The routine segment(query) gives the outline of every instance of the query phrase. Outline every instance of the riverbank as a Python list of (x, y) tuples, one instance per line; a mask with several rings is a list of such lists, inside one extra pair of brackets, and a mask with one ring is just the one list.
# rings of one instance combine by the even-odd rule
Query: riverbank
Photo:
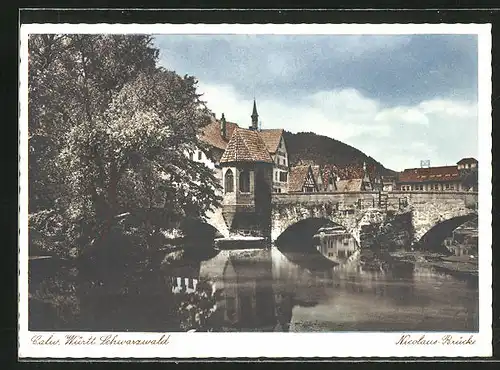
[(478, 278), (478, 262), (477, 258), (472, 258), (469, 256), (448, 256), (441, 254), (419, 251), (399, 251), (389, 254), (394, 258), (400, 261), (411, 262), (417, 264), (422, 267), (432, 268), (439, 272), (442, 272), (460, 278)]

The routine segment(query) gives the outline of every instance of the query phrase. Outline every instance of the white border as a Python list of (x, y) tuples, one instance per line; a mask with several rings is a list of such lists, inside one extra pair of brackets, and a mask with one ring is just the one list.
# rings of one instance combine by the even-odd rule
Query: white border
[[(168, 24), (140, 25), (98, 24), (94, 25), (76, 24), (30, 24), (21, 26), (20, 71), (20, 129), (19, 254), (19, 345), (18, 354), (20, 358), (188, 358), (281, 357), (402, 357), (467, 357), (492, 355), (491, 228), (491, 124), (491, 24), (485, 24), (324, 24), (260, 24), (246, 25), (224, 24), (217, 25), (195, 24), (172, 25)], [(474, 345), (449, 346), (441, 345), (395, 345), (402, 333), (357, 333), (353, 332), (309, 333), (171, 333), (168, 345), (133, 346), (67, 346), (33, 345), (30, 340), (36, 333), (28, 331), (28, 231), (28, 192), (27, 161), (28, 145), (27, 96), (28, 92), (27, 79), (27, 36), (31, 33), (61, 33), (180, 34), (334, 34), (338, 35), (355, 34), (393, 35), (400, 34), (478, 34), (478, 73), (479, 161), (481, 168), (479, 175), (479, 231), (481, 252), (479, 256), (479, 299), (480, 303), (479, 324), (479, 333), (472, 333), (476, 341)], [(118, 333), (121, 339), (159, 339), (162, 333)], [(411, 333), (415, 339), (424, 334), (427, 339), (440, 339), (445, 333)], [(112, 333), (89, 333), (84, 334), (98, 337)], [(63, 338), (68, 333), (54, 333), (54, 338)], [(455, 337), (469, 337), (464, 333), (454, 333)]]

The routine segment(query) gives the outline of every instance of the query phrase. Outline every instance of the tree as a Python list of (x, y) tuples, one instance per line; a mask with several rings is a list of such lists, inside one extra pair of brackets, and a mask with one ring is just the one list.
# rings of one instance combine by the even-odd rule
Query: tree
[[(150, 237), (159, 232), (161, 228), (176, 222), (182, 217), (203, 218), (206, 211), (219, 204), (214, 190), (220, 186), (212, 171), (203, 164), (189, 160), (185, 153), (203, 145), (198, 139), (199, 129), (208, 123), (209, 113), (196, 91), (196, 80), (188, 75), (183, 78), (170, 71), (159, 69), (153, 73), (141, 74), (134, 80), (126, 84), (113, 100), (102, 116), (95, 120), (91, 129), (86, 122), (73, 128), (67, 137), (67, 144), (62, 153), (65, 165), (69, 169), (72, 198), (80, 200), (75, 206), (78, 213), (90, 211), (100, 227), (99, 231), (103, 236), (114, 225), (116, 216), (125, 213), (132, 215), (124, 223), (134, 227), (140, 226)], [(91, 205), (90, 209), (85, 209), (86, 205)]]
[[(158, 50), (151, 46), (152, 37), (146, 36), (89, 35), (33, 35), (29, 41), (29, 134), (30, 226), (43, 234), (48, 234), (44, 228), (51, 224), (51, 236), (58, 235), (63, 254), (68, 252), (68, 246), (82, 248), (89, 244), (100, 245), (109, 243), (108, 237), (113, 229), (121, 234), (137, 236), (141, 245), (147, 246), (151, 236), (167, 223), (185, 216), (202, 217), (207, 209), (218, 205), (219, 198), (215, 194), (218, 185), (212, 173), (202, 165), (187, 159), (183, 152), (204, 146), (198, 140), (199, 129), (206, 123), (209, 113), (196, 90), (196, 80), (189, 76), (181, 77), (174, 73), (157, 67)], [(118, 216), (129, 214), (127, 219)]]
[(63, 202), (64, 188), (64, 171), (57, 158), (65, 142), (65, 137), (71, 128), (86, 121), (90, 124), (105, 111), (114, 94), (120, 91), (125, 83), (135, 78), (139, 72), (154, 71), (159, 51), (151, 47), (152, 38), (145, 36), (89, 35), (31, 35), (29, 41), (28, 101), (29, 131), (29, 148), (30, 212), (54, 207), (55, 202)]

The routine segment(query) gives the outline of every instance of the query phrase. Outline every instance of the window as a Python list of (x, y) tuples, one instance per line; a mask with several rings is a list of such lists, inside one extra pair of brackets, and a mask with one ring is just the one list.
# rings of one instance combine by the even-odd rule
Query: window
[(282, 192), (280, 187), (279, 189), (278, 187), (278, 193), (281, 193)]
[(280, 170), (279, 175), (279, 181), (283, 182), (287, 182), (287, 177), (288, 173), (286, 172), (281, 172)]
[(432, 184), (431, 186), (431, 190), (435, 191), (439, 191), (439, 184)]
[(278, 192), (278, 189), (277, 188), (273, 188), (273, 192), (276, 193)]
[(191, 152), (189, 152), (189, 159), (192, 160), (193, 160), (193, 153)]
[(249, 172), (246, 170), (242, 170), (239, 175), (239, 188), (240, 192), (245, 193), (249, 193), (250, 191), (250, 179)]
[(424, 189), (424, 188), (423, 184), (419, 184), (415, 185), (415, 190), (418, 191), (423, 191)]
[(224, 183), (225, 193), (230, 193), (234, 191), (234, 177), (233, 173), (231, 169), (228, 169), (225, 174), (225, 181)]
[(446, 184), (445, 186), (445, 190), (449, 190), (447, 191), (453, 190), (455, 189), (454, 184)]
[(348, 245), (349, 243), (349, 239), (348, 238), (344, 238), (343, 241), (343, 243), (344, 245)]
[(202, 151), (198, 151), (198, 160), (202, 160)]
[(278, 181), (278, 172), (280, 171), (276, 171), (275, 174), (275, 181)]

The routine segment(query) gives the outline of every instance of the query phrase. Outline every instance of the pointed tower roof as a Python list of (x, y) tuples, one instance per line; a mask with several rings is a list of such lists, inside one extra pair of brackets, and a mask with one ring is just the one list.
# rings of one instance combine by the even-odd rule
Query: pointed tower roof
[(253, 106), (252, 117), (258, 117), (258, 115), (257, 111), (255, 98), (254, 97)]
[(254, 99), (252, 115), (251, 114), (252, 124), (250, 127), (251, 130), (258, 130), (258, 116), (255, 99)]

